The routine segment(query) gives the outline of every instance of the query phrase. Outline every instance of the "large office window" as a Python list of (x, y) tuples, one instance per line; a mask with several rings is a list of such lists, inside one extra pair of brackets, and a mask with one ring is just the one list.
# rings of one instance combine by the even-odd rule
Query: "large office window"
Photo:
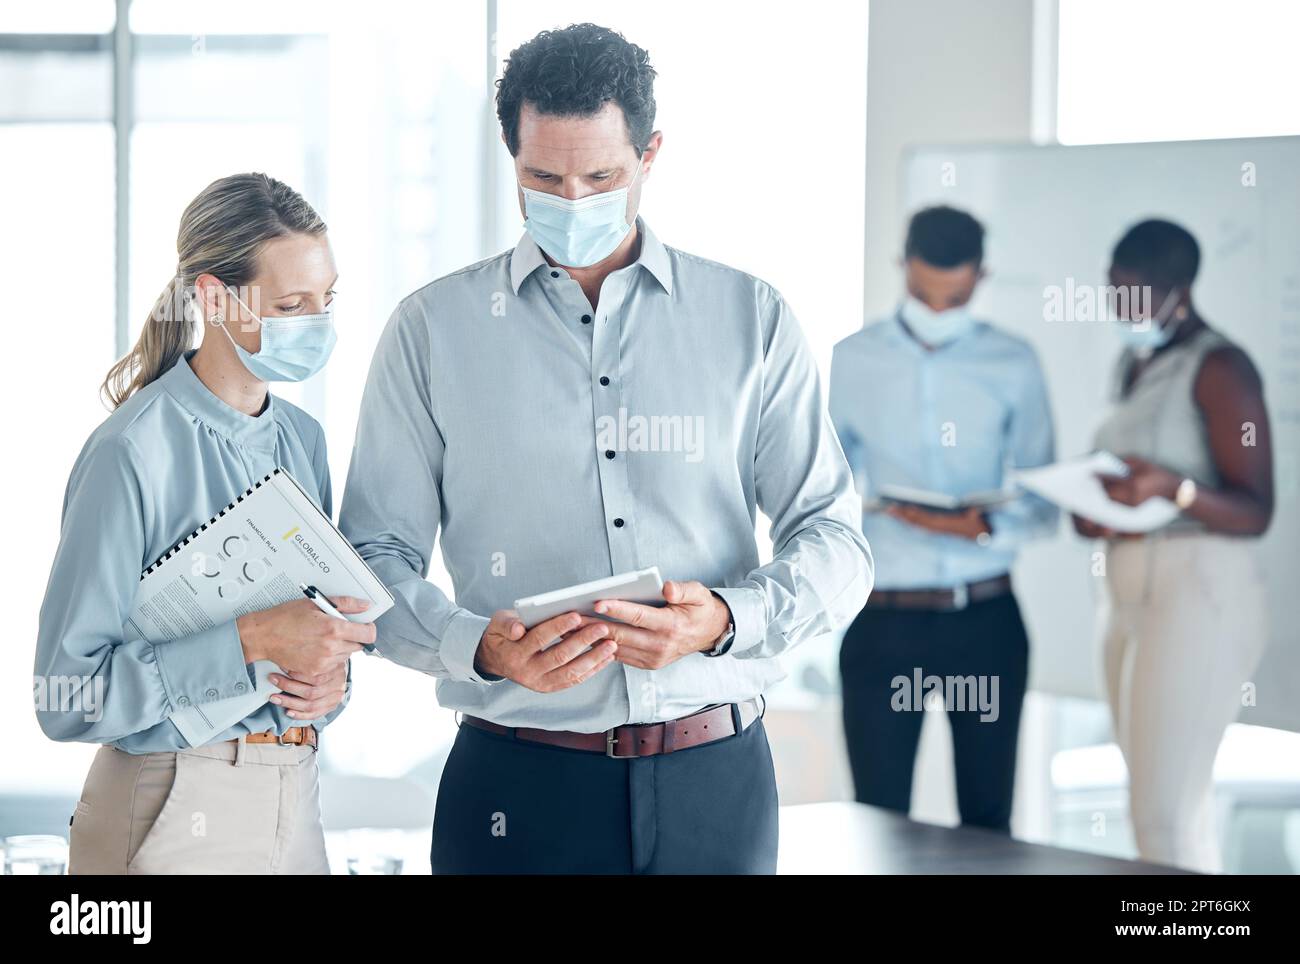
[[(298, 188), (327, 221), (340, 272), (336, 305), (341, 344), (326, 372), (304, 384), (276, 389), (323, 421), (330, 443), (336, 498), (341, 495), (362, 387), (375, 341), (400, 297), (434, 277), (481, 257), (492, 245), (481, 214), (488, 91), (486, 2), (428, 6), (385, 0), (368, 3), (210, 4), (180, 0), (83, 0), (0, 11), (0, 155), (6, 159), (0, 201), (7, 229), (0, 236), (14, 340), (3, 402), (15, 417), (11, 450), (25, 469), (4, 474), (3, 503), (24, 507), (10, 522), (10, 543), (24, 547), (9, 588), (22, 600), (14, 642), (0, 653), (0, 722), (12, 736), (0, 761), (0, 794), (76, 793), (93, 747), (51, 744), (40, 732), (31, 709), (30, 676), (39, 605), (54, 550), (66, 476), (88, 433), (108, 414), (98, 398), (98, 384), (123, 347), (133, 343), (157, 294), (175, 271), (177, 226), (185, 205), (211, 180), (238, 171), (264, 171)], [(385, 775), (405, 772), (451, 735), (454, 724), (434, 703), (431, 680), (380, 660), (357, 660), (356, 698), (323, 754), (326, 767)], [(373, 740), (388, 724), (426, 737), (410, 741)], [(117, 195), (116, 159), (124, 157), (125, 193)], [(121, 290), (127, 304), (119, 336), (116, 303)], [(125, 45), (114, 14), (127, 8)]]
[(1300, 6), (1288, 0), (1142, 0), (1059, 0), (1058, 139), (1065, 144), (1177, 140), (1284, 135), (1300, 133), (1300, 60), (1294, 50), (1300, 31)]
[(0, 729), (9, 734), (0, 764), (0, 793), (36, 793), (67, 766), (79, 770), (85, 747), (52, 747), (39, 732), (32, 711), (31, 677), (38, 608), (54, 545), (66, 475), (83, 441), (104, 412), (95, 402), (95, 388), (114, 356), (114, 206), (111, 43), (112, 3), (81, 3), (68, 6), (59, 17), (44, 8), (0, 11), (0, 31), (21, 30), (21, 34), (0, 34), (0, 154), (5, 175), (0, 181), (0, 264), (3, 268), (8, 344), (3, 390), (8, 457), (1, 484), (9, 562), (4, 570), (9, 590), (17, 600), (9, 642), (0, 649)]

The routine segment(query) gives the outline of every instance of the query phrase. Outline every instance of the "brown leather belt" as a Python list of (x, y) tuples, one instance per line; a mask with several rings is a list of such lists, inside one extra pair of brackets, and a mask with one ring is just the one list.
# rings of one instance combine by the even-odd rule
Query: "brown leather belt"
[(256, 733), (250, 733), (245, 736), (245, 742), (251, 744), (269, 744), (317, 746), (318, 738), (314, 725), (305, 727), (291, 727), (282, 734), (275, 734), (272, 730)]
[(872, 590), (867, 601), (867, 607), (945, 611), (958, 611), (966, 608), (968, 604), (995, 598), (1011, 592), (1012, 587), (1010, 575), (1003, 575), (989, 579), (944, 589), (892, 590)]
[(627, 759), (665, 754), (707, 744), (736, 734), (732, 713), (733, 705), (738, 706), (742, 732), (761, 715), (758, 699), (751, 699), (738, 704), (719, 704), (686, 717), (653, 724), (627, 724), (603, 732), (591, 733), (508, 727), (468, 715), (463, 716), (463, 722), (476, 728), (522, 741), (598, 753), (617, 759)]

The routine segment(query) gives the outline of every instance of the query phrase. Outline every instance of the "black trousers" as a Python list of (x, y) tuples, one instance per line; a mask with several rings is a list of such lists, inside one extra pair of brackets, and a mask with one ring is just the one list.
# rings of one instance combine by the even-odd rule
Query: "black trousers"
[(840, 656), (843, 693), (843, 720), (856, 797), (858, 801), (907, 812), (910, 805), (914, 763), (923, 718), (921, 697), (929, 691), (944, 699), (952, 736), (958, 806), (962, 823), (1009, 832), (1019, 725), (1028, 669), (1028, 640), (1015, 597), (1010, 593), (951, 612), (866, 607), (845, 635)]
[(440, 781), (432, 837), (431, 862), (433, 873), (708, 874), (774, 874), (778, 832), (777, 790), (770, 751), (761, 718), (742, 732), (716, 742), (668, 754), (637, 759), (613, 759), (599, 754), (529, 743), (462, 724)]

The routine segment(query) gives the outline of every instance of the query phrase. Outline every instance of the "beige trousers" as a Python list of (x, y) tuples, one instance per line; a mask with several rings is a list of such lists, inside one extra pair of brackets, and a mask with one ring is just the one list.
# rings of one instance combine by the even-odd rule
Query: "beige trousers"
[(1267, 603), (1253, 539), (1209, 534), (1189, 534), (1119, 540), (1109, 545), (1106, 562), (1107, 600), (1102, 651), (1106, 684), (1115, 733), (1129, 772), (1130, 815), (1142, 859), (1209, 873), (1222, 870), (1211, 773), (1223, 732), (1243, 706), (1243, 685), (1253, 678), (1268, 637)]
[(70, 827), (69, 874), (329, 874), (320, 809), (318, 769), (314, 747), (247, 743), (238, 740), (178, 751), (132, 755), (109, 745), (101, 746), (93, 761)]

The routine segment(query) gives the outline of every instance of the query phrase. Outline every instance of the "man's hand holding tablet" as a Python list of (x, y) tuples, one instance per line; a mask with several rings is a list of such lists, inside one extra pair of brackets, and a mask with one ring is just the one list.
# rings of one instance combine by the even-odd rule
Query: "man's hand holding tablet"
[(516, 600), (515, 609), (524, 625), (530, 628), (554, 616), (569, 612), (575, 612), (588, 616), (596, 616), (595, 604), (603, 600), (617, 600), (638, 603), (648, 606), (662, 606), (664, 585), (657, 566), (628, 572)]
[(699, 581), (665, 581), (662, 594), (666, 605), (654, 606), (623, 600), (609, 599), (598, 601), (594, 607), (597, 614), (619, 621), (609, 624), (609, 638), (617, 645), (616, 660), (643, 669), (660, 669), (689, 654), (711, 651), (733, 623), (730, 609), (723, 600)]
[(578, 685), (611, 662), (618, 647), (613, 641), (600, 642), (610, 634), (609, 624), (595, 616), (594, 604), (607, 596), (655, 604), (664, 587), (656, 567), (597, 580), (517, 600), (514, 609), (495, 613), (482, 637), (475, 661), (476, 670), (485, 677), (508, 678), (537, 692), (552, 692)]
[(644, 670), (662, 668), (683, 656), (712, 649), (731, 624), (731, 612), (723, 600), (698, 581), (662, 581), (656, 566), (518, 600), (514, 609), (495, 612), (482, 638), (475, 659), (476, 670), (486, 678), (508, 678), (539, 693), (566, 689), (584, 681), (616, 659)]
[(502, 610), (493, 614), (480, 642), (475, 659), (475, 670), (486, 678), (506, 678), (537, 692), (553, 692), (569, 688), (585, 681), (613, 660), (617, 647), (609, 637), (609, 625), (568, 611), (527, 629), (515, 610)]
[(563, 612), (572, 611), (610, 621), (608, 638), (617, 644), (616, 660), (641, 669), (659, 669), (691, 653), (711, 651), (731, 624), (731, 612), (723, 600), (698, 581), (663, 581), (656, 566), (516, 601), (516, 609), (526, 627)]

